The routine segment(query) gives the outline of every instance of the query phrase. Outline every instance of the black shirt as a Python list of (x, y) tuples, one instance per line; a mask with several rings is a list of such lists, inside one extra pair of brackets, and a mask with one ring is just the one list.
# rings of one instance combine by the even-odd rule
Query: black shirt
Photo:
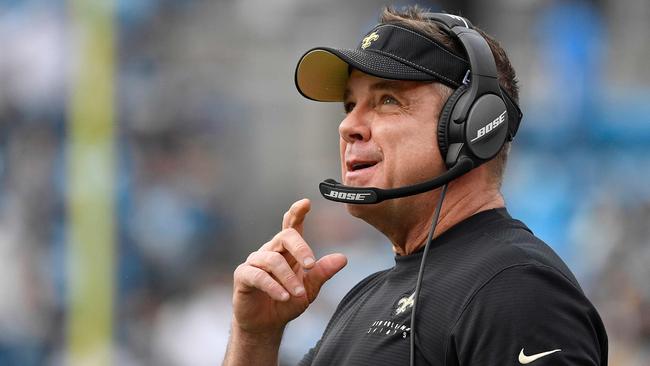
[[(534, 366), (555, 365), (607, 365), (607, 337), (600, 317), (563, 261), (522, 223), (511, 218), (505, 208), (480, 212), (456, 225), (432, 241), (429, 251), (416, 313), (416, 365), (518, 365), (530, 363)], [(415, 284), (422, 255), (420, 251), (406, 256), (396, 256), (394, 268), (370, 275), (354, 287), (342, 300), (317, 345), (305, 356), (299, 365), (409, 365), (410, 318)]]

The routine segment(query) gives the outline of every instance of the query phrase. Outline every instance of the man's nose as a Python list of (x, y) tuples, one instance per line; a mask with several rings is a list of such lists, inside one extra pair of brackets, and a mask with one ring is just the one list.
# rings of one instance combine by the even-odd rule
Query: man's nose
[(356, 108), (349, 113), (348, 113), (339, 126), (339, 133), (342, 139), (343, 139), (348, 143), (352, 143), (358, 141), (367, 141), (371, 138), (370, 119), (371, 117), (369, 112), (364, 111), (360, 108)]

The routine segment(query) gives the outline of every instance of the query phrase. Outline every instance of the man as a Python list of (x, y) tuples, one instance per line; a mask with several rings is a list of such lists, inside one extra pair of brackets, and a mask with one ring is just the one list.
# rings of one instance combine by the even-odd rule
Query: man
[[(401, 12), (386, 8), (379, 25), (366, 35), (356, 50), (314, 49), (303, 56), (295, 73), (298, 90), (308, 98), (325, 101), (343, 101), (346, 115), (339, 127), (343, 185), (325, 184), (324, 196), (347, 202), (392, 192), (402, 192), (375, 204), (347, 204), (349, 213), (366, 221), (388, 237), (396, 254), (394, 267), (369, 276), (354, 287), (341, 302), (318, 344), (308, 352), (300, 365), (403, 365), (409, 363), (421, 365), (600, 365), (607, 365), (607, 338), (599, 316), (564, 263), (522, 223), (509, 217), (499, 190), (509, 145), (520, 121), (516, 111), (517, 89), (514, 71), (499, 44), (481, 31), (470, 32), (471, 25), (464, 18), (443, 15), (429, 16), (416, 7)], [(311, 205), (307, 199), (294, 203), (283, 218), (281, 232), (255, 252), (234, 272), (233, 323), (225, 365), (276, 365), (284, 325), (305, 311), (316, 297), (322, 285), (347, 264), (343, 254), (330, 254), (317, 260), (302, 234), (304, 219)], [(464, 115), (456, 110), (471, 97), (464, 97), (482, 83), (482, 63), (492, 52), (498, 80), (495, 102), (475, 102), (499, 106), (497, 113), (472, 129), (470, 121), (480, 108), (474, 106)], [(403, 189), (458, 170), (462, 160), (469, 163), (461, 175), (442, 188), (408, 196)], [(483, 53), (449, 30), (453, 28), (485, 40), (490, 47)], [(467, 125), (461, 145), (450, 139), (456, 127), (441, 123)], [(482, 143), (497, 149), (482, 157)], [(473, 76), (468, 81), (468, 54)], [(422, 288), (416, 292), (417, 279), (422, 278)], [(425, 262), (423, 274), (418, 274), (421, 261)], [(501, 136), (498, 146), (489, 142)], [(424, 258), (427, 242), (431, 253)]]

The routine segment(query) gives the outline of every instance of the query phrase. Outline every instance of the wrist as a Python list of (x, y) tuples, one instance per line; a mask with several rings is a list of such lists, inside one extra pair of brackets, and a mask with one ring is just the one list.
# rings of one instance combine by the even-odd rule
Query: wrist
[(252, 332), (241, 328), (234, 320), (231, 327), (231, 335), (230, 339), (224, 360), (223, 366), (246, 366), (250, 365), (271, 366), (277, 366), (278, 362), (278, 353), (283, 331), (283, 328), (276, 331), (262, 332)]
[(243, 328), (238, 324), (236, 320), (233, 320), (231, 328), (231, 338), (242, 346), (269, 347), (279, 347), (282, 337), (284, 331), (284, 327), (272, 330), (256, 331), (251, 331)]

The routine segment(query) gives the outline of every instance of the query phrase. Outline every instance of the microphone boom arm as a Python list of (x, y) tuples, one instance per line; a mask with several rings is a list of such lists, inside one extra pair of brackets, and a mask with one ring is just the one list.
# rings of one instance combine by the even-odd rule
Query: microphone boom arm
[(332, 201), (355, 204), (373, 204), (381, 202), (385, 200), (410, 196), (433, 190), (468, 172), (475, 167), (471, 159), (467, 158), (461, 157), (457, 163), (450, 169), (441, 175), (431, 180), (416, 184), (392, 189), (384, 189), (372, 187), (353, 187), (344, 185), (332, 179), (327, 179), (319, 184), (319, 189), (324, 198)]

